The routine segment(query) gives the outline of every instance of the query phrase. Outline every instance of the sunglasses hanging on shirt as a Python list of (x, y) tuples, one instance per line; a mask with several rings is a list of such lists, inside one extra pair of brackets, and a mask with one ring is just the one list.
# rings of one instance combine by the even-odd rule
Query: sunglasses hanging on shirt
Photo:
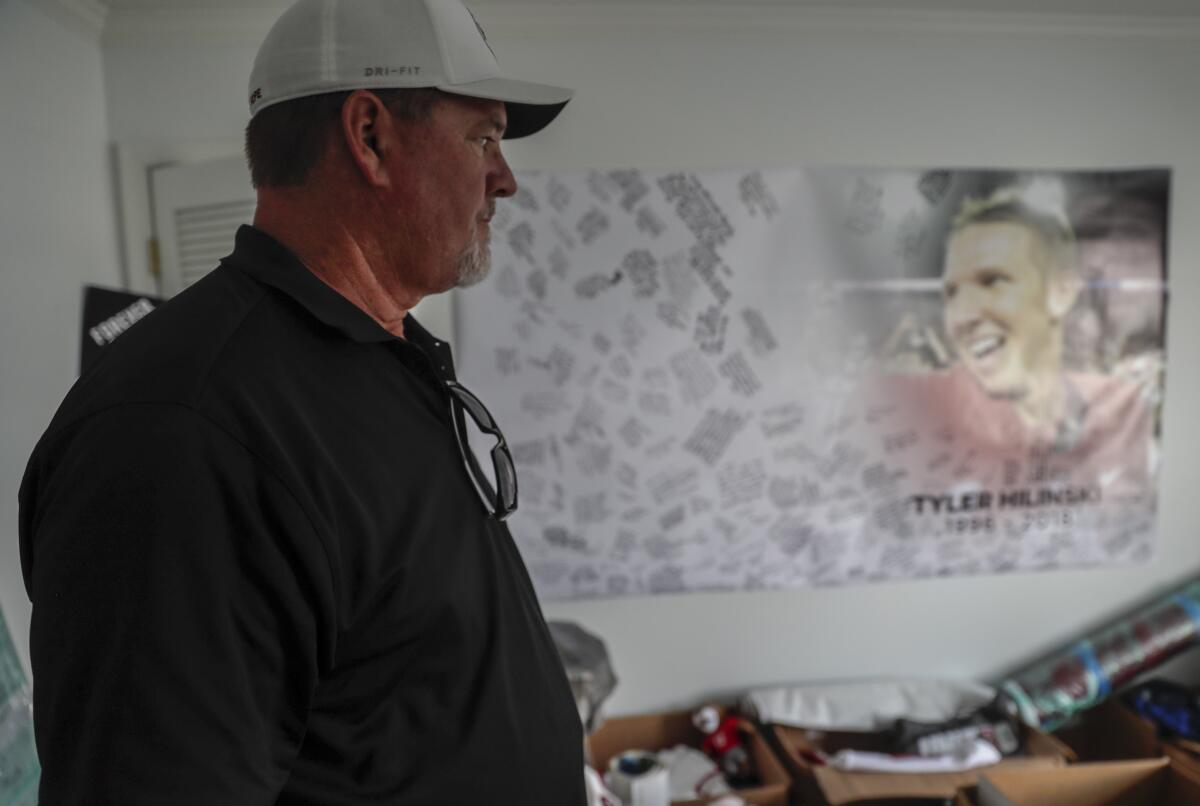
[[(486, 509), (497, 521), (503, 521), (517, 509), (517, 480), (512, 454), (502, 433), (488, 410), (476, 396), (458, 382), (447, 380), (444, 384), (450, 393), (451, 405), (451, 418), (458, 443), (466, 466)], [(465, 410), (481, 433), (495, 437), (497, 441), (490, 451), (494, 481), (481, 466), (470, 445), (467, 425), (462, 415)]]

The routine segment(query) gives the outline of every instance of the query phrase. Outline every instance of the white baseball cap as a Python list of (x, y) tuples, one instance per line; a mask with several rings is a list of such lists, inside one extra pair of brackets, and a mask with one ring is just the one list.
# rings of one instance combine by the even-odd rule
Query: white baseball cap
[(297, 0), (274, 24), (259, 49), (250, 77), (250, 116), (273, 104), (306, 96), (357, 89), (434, 88), (457, 95), (503, 101), (507, 108), (506, 139), (526, 136), (543, 128), (559, 113), (573, 94), (570, 89), (503, 78), (494, 53), (473, 15), (459, 0)]

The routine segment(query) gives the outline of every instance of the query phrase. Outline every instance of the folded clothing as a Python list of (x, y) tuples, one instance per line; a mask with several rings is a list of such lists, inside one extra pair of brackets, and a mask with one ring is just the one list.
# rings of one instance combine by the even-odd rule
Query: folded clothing
[(976, 739), (963, 754), (950, 754), (938, 756), (902, 756), (853, 750), (843, 750), (825, 759), (829, 766), (848, 772), (927, 773), (941, 773), (965, 771), (997, 763), (1003, 758), (1000, 752), (992, 743), (982, 739)]
[(743, 697), (743, 708), (763, 722), (827, 731), (875, 731), (889, 728), (899, 719), (930, 723), (941, 723), (979, 710), (994, 700), (997, 691), (988, 685), (964, 681), (918, 680), (887, 680), (847, 683), (809, 684), (756, 689)]

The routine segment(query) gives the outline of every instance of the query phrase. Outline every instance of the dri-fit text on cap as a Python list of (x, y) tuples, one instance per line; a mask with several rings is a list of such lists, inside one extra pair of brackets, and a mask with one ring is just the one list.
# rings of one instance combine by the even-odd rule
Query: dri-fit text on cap
[(419, 75), (421, 71), (421, 66), (408, 65), (410, 66), (388, 67), (367, 67), (364, 71), (364, 77), (394, 75)]

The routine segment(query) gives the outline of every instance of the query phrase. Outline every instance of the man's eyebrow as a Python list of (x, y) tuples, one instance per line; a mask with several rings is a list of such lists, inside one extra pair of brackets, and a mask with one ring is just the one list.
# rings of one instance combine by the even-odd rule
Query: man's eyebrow
[(506, 123), (498, 117), (494, 117), (489, 120), (490, 128), (498, 134), (502, 135), (506, 129)]

